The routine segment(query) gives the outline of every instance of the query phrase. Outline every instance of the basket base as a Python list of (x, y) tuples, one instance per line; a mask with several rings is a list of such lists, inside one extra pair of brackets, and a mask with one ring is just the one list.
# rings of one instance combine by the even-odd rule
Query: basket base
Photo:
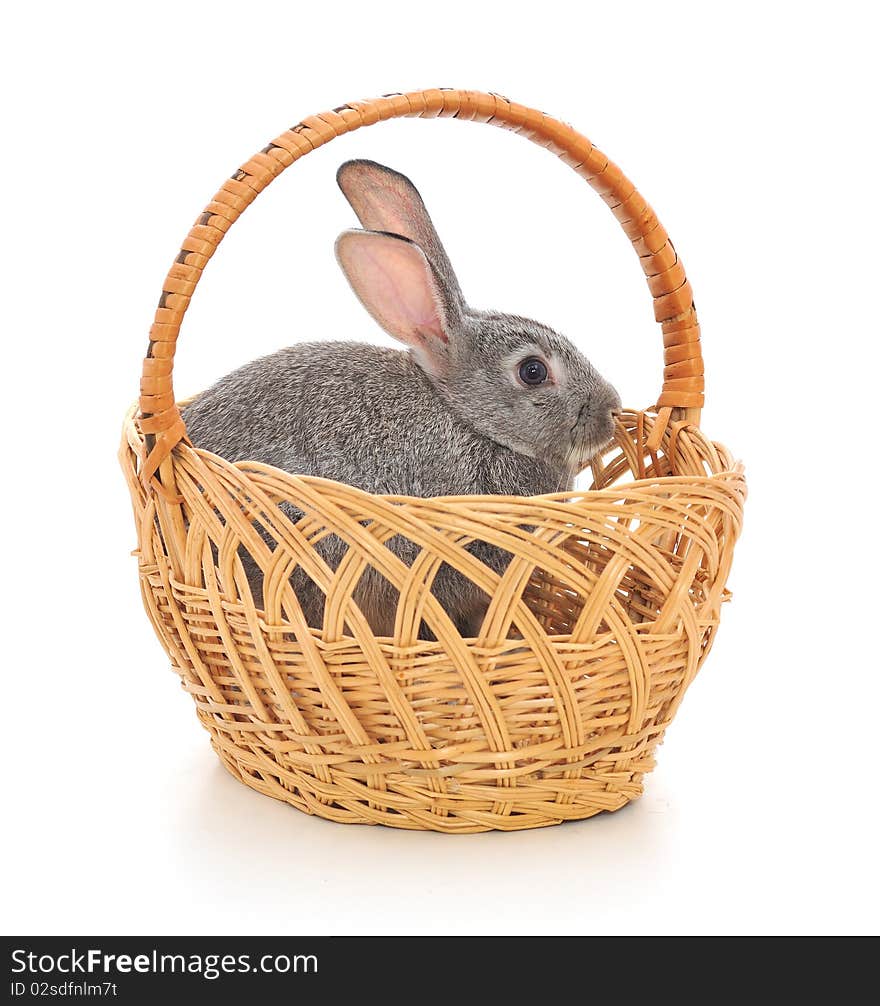
[(644, 775), (654, 767), (654, 759), (639, 759), (639, 772), (623, 773), (613, 782), (585, 779), (577, 780), (578, 786), (563, 794), (557, 794), (557, 800), (536, 800), (531, 807), (520, 797), (508, 804), (498, 801), (485, 800), (485, 808), (479, 808), (472, 799), (465, 800), (460, 808), (447, 794), (442, 800), (425, 797), (417, 801), (388, 791), (381, 803), (363, 800), (358, 793), (343, 803), (334, 787), (333, 796), (322, 797), (316, 785), (304, 790), (284, 778), (285, 772), (278, 765), (260, 764), (238, 757), (239, 749), (223, 748), (212, 735), (211, 743), (222, 764), (234, 778), (262, 794), (286, 803), (302, 812), (339, 823), (377, 825), (410, 830), (431, 831), (449, 834), (471, 834), (492, 831), (516, 831), (547, 827), (570, 821), (575, 821), (618, 810), (642, 795)]

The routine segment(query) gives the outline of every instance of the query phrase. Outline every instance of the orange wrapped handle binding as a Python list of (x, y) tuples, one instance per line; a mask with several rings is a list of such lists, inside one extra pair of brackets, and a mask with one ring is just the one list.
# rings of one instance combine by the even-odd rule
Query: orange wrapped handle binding
[(143, 483), (149, 483), (163, 461), (187, 433), (175, 401), (172, 382), (174, 353), (181, 323), (201, 274), (229, 227), (268, 184), (295, 161), (338, 135), (385, 120), (406, 116), (428, 118), (441, 116), (493, 124), (519, 133), (556, 154), (589, 182), (611, 209), (638, 253), (654, 302), (654, 319), (661, 324), (664, 344), (664, 381), (657, 404), (661, 414), (652, 439), (658, 442), (670, 417), (698, 425), (704, 387), (699, 325), (684, 267), (656, 214), (618, 167), (584, 137), (567, 125), (547, 115), (494, 94), (450, 89), (429, 89), (350, 103), (302, 121), (272, 141), (227, 180), (190, 230), (168, 274), (150, 333), (150, 341), (142, 372), (140, 402), (142, 428), (150, 449), (140, 472)]

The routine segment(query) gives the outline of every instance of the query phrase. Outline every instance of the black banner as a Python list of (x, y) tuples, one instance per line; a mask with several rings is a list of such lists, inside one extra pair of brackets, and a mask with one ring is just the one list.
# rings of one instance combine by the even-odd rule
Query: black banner
[[(805, 939), (761, 940), (687, 940), (699, 948), (692, 957), (685, 947), (670, 959), (670, 939), (632, 936), (598, 937), (153, 937), (25, 937), (3, 938), (5, 1001), (21, 1003), (65, 999), (118, 1002), (154, 1001), (158, 995), (193, 995), (199, 1003), (215, 993), (244, 996), (249, 1003), (258, 995), (283, 993), (285, 1002), (399, 1001), (440, 995), (454, 1004), (471, 1002), (478, 990), (496, 999), (504, 992), (515, 1002), (557, 1003), (587, 994), (609, 998), (612, 1006), (629, 1003), (638, 988), (642, 995), (657, 975), (656, 964), (665, 962), (667, 979), (678, 998), (689, 992), (711, 1003), (722, 986), (726, 996), (753, 998), (758, 981), (763, 995), (789, 1002), (793, 986), (808, 980), (812, 994), (825, 990), (840, 1001), (848, 986), (855, 997), (860, 979), (854, 964), (869, 962), (876, 950), (865, 940), (838, 940), (830, 957), (836, 968), (825, 970)], [(841, 957), (850, 959), (845, 969), (840, 968)]]

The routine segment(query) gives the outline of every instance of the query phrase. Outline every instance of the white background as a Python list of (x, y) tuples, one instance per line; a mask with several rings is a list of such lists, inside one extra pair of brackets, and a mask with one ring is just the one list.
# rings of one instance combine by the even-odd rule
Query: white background
[[(877, 60), (866, 3), (657, 4), (401, 2), (210, 4), (152, 2), (148, 5), (31, 3), (6, 10), (0, 64), (3, 91), (2, 546), (4, 808), (2, 926), (7, 933), (848, 933), (877, 931), (877, 385)], [(670, 730), (643, 800), (615, 815), (530, 833), (450, 837), (335, 825), (310, 818), (244, 788), (223, 772), (140, 607), (128, 497), (114, 457), (123, 412), (136, 395), (140, 361), (163, 276), (189, 226), (226, 176), (276, 134), (305, 116), (359, 97), (432, 85), (496, 90), (573, 122), (623, 167), (658, 211), (688, 267), (703, 325), (708, 381), (704, 428), (746, 460), (751, 493), (718, 643)], [(340, 139), (296, 165), (252, 206), (211, 262), (184, 326), (176, 390), (187, 395), (244, 360), (307, 336), (383, 339), (355, 302), (333, 260), (332, 239), (354, 220), (332, 177), (348, 156), (374, 157), (410, 174), (422, 190), (471, 302), (537, 316), (571, 335), (636, 408), (653, 402), (660, 381), (660, 340), (636, 258), (608, 210), (580, 179), (544, 151), (502, 131), (463, 123), (402, 121)]]

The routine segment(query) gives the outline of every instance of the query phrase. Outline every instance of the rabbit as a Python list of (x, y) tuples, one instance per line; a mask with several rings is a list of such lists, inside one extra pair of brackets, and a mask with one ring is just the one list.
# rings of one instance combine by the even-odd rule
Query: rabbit
[[(617, 392), (566, 338), (536, 320), (470, 308), (418, 191), (406, 176), (369, 160), (351, 160), (340, 166), (336, 180), (364, 229), (345, 230), (335, 242), (336, 259), (358, 299), (384, 330), (408, 348), (400, 350), (353, 342), (308, 342), (289, 347), (240, 367), (195, 398), (182, 412), (191, 443), (231, 461), (257, 461), (294, 473), (336, 480), (373, 493), (425, 497), (476, 494), (528, 496), (567, 490), (587, 461), (610, 442), (621, 403)], [(442, 564), (431, 589), (463, 637), (477, 636), (489, 600), (485, 593), (452, 567)], [(381, 574), (368, 566), (352, 595), (376, 636), (393, 636), (398, 592)], [(324, 593), (297, 567), (290, 580), (310, 627), (321, 628)], [(496, 546), (475, 540), (468, 551), (500, 573), (511, 556)], [(329, 535), (315, 547), (331, 568), (336, 568), (348, 548), (340, 538)], [(386, 544), (404, 563), (411, 565), (420, 549), (400, 534)], [(259, 599), (261, 574), (251, 560), (248, 578)], [(281, 504), (293, 520), (302, 515), (289, 504)], [(434, 639), (423, 622), (419, 637)]]

